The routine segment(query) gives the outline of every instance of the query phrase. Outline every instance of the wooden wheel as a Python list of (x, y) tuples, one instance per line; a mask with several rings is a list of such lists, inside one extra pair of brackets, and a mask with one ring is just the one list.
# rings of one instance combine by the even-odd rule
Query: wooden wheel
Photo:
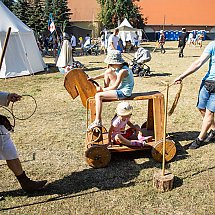
[[(167, 138), (166, 142), (165, 159), (166, 162), (170, 161), (175, 156), (176, 152), (176, 148), (174, 142), (175, 141), (169, 140)], [(163, 140), (161, 140), (156, 143), (155, 144), (152, 149), (151, 154), (152, 152), (152, 156), (156, 161), (161, 162), (162, 162), (163, 150)]]
[(85, 154), (87, 163), (92, 167), (95, 168), (102, 168), (107, 166), (111, 159), (111, 154), (109, 150), (108, 150), (106, 146), (99, 145), (95, 145), (86, 150)]

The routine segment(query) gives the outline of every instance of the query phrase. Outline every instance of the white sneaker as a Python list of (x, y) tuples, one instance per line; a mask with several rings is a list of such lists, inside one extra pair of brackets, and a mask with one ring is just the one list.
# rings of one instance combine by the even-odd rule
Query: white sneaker
[(95, 121), (91, 123), (88, 127), (88, 130), (91, 130), (96, 127), (102, 127), (102, 122), (100, 121), (96, 121), (95, 119)]

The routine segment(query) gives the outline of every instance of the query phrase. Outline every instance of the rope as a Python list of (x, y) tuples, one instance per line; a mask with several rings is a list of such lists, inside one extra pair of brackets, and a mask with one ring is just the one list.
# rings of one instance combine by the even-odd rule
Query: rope
[[(178, 103), (181, 93), (183, 85), (181, 81), (180, 86), (178, 92), (177, 92), (172, 105), (169, 111), (168, 112), (168, 116), (171, 116), (173, 114), (176, 107)], [(171, 87), (176, 84), (173, 83), (168, 86)], [(161, 92), (165, 91), (166, 89), (165, 87)]]

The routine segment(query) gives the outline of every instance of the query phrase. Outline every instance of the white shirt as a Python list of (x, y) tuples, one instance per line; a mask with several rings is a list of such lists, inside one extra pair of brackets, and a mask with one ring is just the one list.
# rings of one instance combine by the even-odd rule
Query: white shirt
[(113, 49), (111, 45), (112, 42), (114, 47), (117, 51), (118, 41), (119, 43), (119, 37), (113, 34), (112, 33), (108, 39), (108, 50), (112, 50)]
[(73, 34), (71, 38), (71, 43), (72, 47), (76, 47), (77, 43), (76, 42), (76, 38)]

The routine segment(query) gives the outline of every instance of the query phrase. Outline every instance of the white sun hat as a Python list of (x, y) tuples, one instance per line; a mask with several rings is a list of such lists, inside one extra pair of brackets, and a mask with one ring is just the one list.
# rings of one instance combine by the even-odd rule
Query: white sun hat
[(105, 63), (110, 64), (123, 64), (125, 62), (123, 58), (122, 57), (121, 52), (117, 50), (109, 50), (107, 56), (104, 61)]
[(116, 109), (116, 111), (117, 115), (122, 116), (126, 116), (132, 114), (133, 108), (128, 102), (123, 102), (119, 103)]

